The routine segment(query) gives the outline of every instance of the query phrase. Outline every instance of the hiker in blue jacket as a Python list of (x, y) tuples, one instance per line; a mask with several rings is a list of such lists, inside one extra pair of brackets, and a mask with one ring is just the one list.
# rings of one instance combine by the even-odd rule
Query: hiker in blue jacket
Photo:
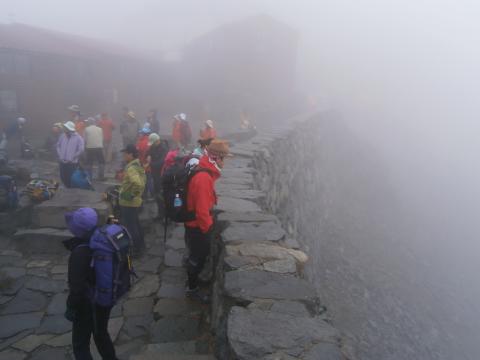
[(90, 350), (90, 339), (92, 334), (99, 353), (103, 360), (117, 360), (114, 347), (108, 331), (108, 323), (112, 307), (104, 307), (93, 303), (91, 299), (91, 292), (94, 286), (95, 280), (94, 272), (91, 266), (92, 252), (89, 246), (89, 241), (97, 226), (98, 216), (93, 208), (81, 208), (75, 211), (65, 214), (66, 225), (74, 237), (64, 241), (64, 245), (71, 253), (68, 265), (68, 272), (69, 294), (67, 299), (65, 317), (72, 322), (72, 344), (75, 360), (93, 360)]

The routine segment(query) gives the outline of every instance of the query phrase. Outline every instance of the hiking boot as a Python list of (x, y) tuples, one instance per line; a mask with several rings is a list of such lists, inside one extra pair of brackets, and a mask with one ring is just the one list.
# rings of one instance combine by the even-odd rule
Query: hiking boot
[(201, 291), (199, 287), (197, 287), (194, 289), (189, 289), (188, 286), (185, 293), (186, 297), (192, 300), (197, 301), (203, 304), (209, 304), (211, 301), (210, 296), (202, 291)]

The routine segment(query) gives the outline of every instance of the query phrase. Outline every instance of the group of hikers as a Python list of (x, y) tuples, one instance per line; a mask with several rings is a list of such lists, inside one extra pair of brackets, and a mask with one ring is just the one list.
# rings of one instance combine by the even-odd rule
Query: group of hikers
[[(209, 295), (201, 289), (200, 275), (208, 258), (214, 230), (213, 208), (216, 203), (215, 182), (220, 178), (225, 159), (230, 156), (228, 141), (218, 139), (212, 120), (207, 120), (195, 147), (191, 147), (192, 132), (184, 113), (173, 116), (171, 143), (160, 137), (156, 111), (152, 110), (144, 124), (140, 125), (133, 112), (124, 107), (124, 119), (120, 126), (120, 132), (123, 142), (121, 153), (123, 157), (123, 169), (118, 176), (121, 183), (118, 189), (118, 199), (119, 216), (109, 218), (108, 224), (99, 225), (97, 213), (91, 208), (81, 208), (65, 215), (66, 225), (74, 237), (64, 242), (67, 249), (71, 251), (68, 268), (69, 293), (65, 317), (73, 322), (72, 333), (73, 352), (76, 360), (91, 359), (89, 343), (92, 334), (102, 360), (117, 360), (113, 344), (108, 333), (108, 323), (111, 310), (120, 296), (128, 291), (133, 270), (131, 259), (142, 255), (146, 250), (143, 231), (139, 218), (143, 203), (151, 197), (156, 199), (159, 212), (177, 223), (183, 223), (185, 230), (187, 281), (185, 295), (195, 301), (209, 303)], [(65, 187), (72, 187), (72, 176), (81, 161), (85, 161), (89, 179), (93, 178), (93, 163), (98, 162), (98, 179), (103, 180), (105, 162), (111, 160), (111, 149), (112, 133), (116, 126), (107, 114), (81, 119), (79, 108), (74, 105), (69, 108), (71, 120), (54, 126), (62, 131), (55, 146), (60, 165), (60, 177)]]

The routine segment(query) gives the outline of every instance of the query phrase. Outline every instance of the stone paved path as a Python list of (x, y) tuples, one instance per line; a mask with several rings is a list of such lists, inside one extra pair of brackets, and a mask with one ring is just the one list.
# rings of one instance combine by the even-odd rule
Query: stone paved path
[[(207, 330), (208, 309), (184, 298), (185, 271), (181, 264), (184, 249), (183, 228), (177, 227), (171, 229), (166, 246), (163, 241), (163, 226), (154, 223), (147, 235), (148, 250), (146, 255), (133, 263), (139, 277), (130, 293), (115, 306), (112, 312), (109, 330), (114, 341), (119, 359), (126, 360), (170, 359), (168, 360), (212, 359), (212, 340)], [(0, 360), (32, 360), (73, 359), (71, 352), (71, 324), (64, 319), (65, 301), (67, 293), (66, 275), (68, 256), (67, 252), (39, 255), (18, 252), (10, 250), (1, 250), (0, 255)], [(0, 243), (2, 249), (12, 248), (13, 239), (1, 238)], [(100, 359), (93, 345), (94, 359)]]

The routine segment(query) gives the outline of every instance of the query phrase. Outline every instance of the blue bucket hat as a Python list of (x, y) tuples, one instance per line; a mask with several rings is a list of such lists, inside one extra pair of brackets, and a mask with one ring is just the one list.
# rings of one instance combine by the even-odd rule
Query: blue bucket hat
[(67, 226), (69, 230), (75, 237), (82, 238), (89, 233), (96, 227), (98, 220), (98, 216), (95, 210), (91, 208), (81, 208), (79, 209), (65, 214), (65, 219)]

